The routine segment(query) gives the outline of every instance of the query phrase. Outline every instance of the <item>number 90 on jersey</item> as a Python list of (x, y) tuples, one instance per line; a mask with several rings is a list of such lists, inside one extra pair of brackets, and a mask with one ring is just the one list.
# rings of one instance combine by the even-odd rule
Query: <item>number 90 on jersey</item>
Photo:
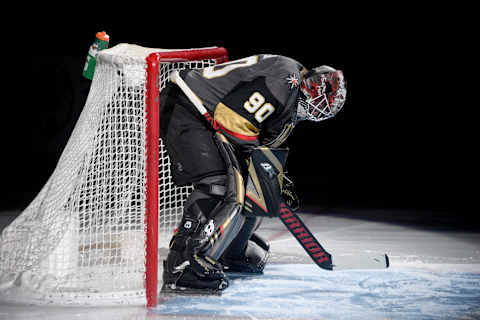
[(267, 102), (263, 95), (258, 92), (254, 92), (247, 101), (246, 100), (243, 106), (250, 113), (254, 114), (255, 119), (260, 123), (261, 123), (271, 115), (275, 110), (274, 106)]

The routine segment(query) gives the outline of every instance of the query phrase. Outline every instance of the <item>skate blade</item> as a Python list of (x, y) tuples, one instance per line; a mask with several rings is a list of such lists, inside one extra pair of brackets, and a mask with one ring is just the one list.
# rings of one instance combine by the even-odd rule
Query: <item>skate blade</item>
[(167, 285), (163, 285), (160, 292), (160, 296), (166, 297), (182, 295), (180, 296), (221, 296), (223, 291), (224, 290), (212, 289), (200, 289), (177, 286), (173, 287)]

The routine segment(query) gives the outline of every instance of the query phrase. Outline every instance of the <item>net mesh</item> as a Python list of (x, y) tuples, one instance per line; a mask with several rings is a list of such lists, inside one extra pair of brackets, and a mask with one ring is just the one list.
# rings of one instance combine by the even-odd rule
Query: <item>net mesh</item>
[[(150, 53), (162, 50), (122, 44), (103, 51), (97, 57), (97, 66), (87, 101), (68, 143), (53, 173), (35, 199), (3, 232), (0, 239), (0, 296), (5, 300), (26, 300), (37, 303), (51, 302), (65, 304), (102, 304), (117, 303), (128, 304), (145, 303), (145, 229), (146, 143), (145, 135), (146, 125), (145, 94), (146, 68), (145, 59)], [(164, 145), (160, 140), (159, 172), (159, 247), (167, 247), (173, 229), (181, 218), (183, 202), (191, 191), (191, 187), (174, 187), (169, 171), (169, 160)], [(170, 71), (186, 68), (203, 68), (216, 62), (212, 59), (197, 61), (160, 63), (160, 89), (165, 87)]]

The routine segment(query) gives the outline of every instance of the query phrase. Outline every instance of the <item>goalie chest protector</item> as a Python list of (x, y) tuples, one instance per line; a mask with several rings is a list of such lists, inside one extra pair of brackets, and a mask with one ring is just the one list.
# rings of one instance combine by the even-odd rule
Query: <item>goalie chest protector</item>
[(277, 217), (280, 212), (280, 204), (282, 199), (283, 169), (285, 165), (288, 154), (288, 148), (275, 148), (259, 147), (252, 150), (248, 168), (248, 177), (246, 187), (246, 193), (244, 205), (244, 213), (246, 216)]

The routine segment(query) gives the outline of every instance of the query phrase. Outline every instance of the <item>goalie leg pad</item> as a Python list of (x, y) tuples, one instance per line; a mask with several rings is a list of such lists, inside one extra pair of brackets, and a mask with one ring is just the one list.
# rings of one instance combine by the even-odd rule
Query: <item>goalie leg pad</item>
[(222, 134), (216, 133), (215, 140), (227, 168), (226, 185), (222, 204), (211, 214), (213, 221), (215, 231), (209, 241), (211, 243), (205, 249), (205, 253), (216, 260), (220, 258), (224, 252), (240, 231), (245, 221), (245, 217), (242, 213), (244, 201), (244, 195), (245, 191), (243, 178), (241, 173), (241, 169), (234, 148)]
[[(161, 291), (181, 290), (185, 294), (186, 288), (198, 290), (204, 290), (207, 292), (218, 290), (222, 290), (228, 286), (228, 280), (223, 272), (222, 267), (216, 260), (204, 255), (204, 249), (207, 245), (212, 232), (212, 221), (209, 216), (210, 211), (214, 211), (221, 203), (221, 197), (212, 195), (205, 192), (200, 189), (196, 188), (189, 197), (186, 202), (184, 214), (177, 230), (171, 241), (169, 254), (164, 262), (163, 279), (165, 281)], [(209, 184), (221, 186), (225, 176), (217, 176), (202, 180), (204, 184)]]
[[(270, 255), (269, 249), (265, 250), (265, 248), (269, 248), (269, 245), (263, 241), (259, 243), (249, 239), (247, 245), (242, 255), (234, 256), (230, 256), (226, 255), (222, 257), (221, 261), (225, 272), (234, 272), (245, 273), (260, 274), (262, 273)], [(255, 240), (259, 240), (259, 238), (255, 238)]]
[(221, 258), (220, 261), (224, 267), (224, 271), (231, 272), (254, 273), (262, 273), (269, 256), (269, 249), (270, 247), (267, 241), (262, 238), (256, 233), (254, 233), (260, 225), (263, 218), (247, 217), (242, 229), (238, 235)]
[(186, 202), (185, 211), (177, 231), (172, 239), (168, 256), (164, 264), (164, 290), (172, 290), (176, 288), (204, 289), (208, 291), (215, 290), (222, 290), (228, 286), (228, 280), (223, 272), (223, 268), (217, 260), (235, 237), (243, 225), (245, 218), (241, 213), (241, 207), (238, 203), (225, 200), (222, 196), (223, 185), (225, 181), (224, 175), (202, 179)]
[(282, 189), (284, 173), (283, 170), (288, 153), (288, 149), (272, 149), (264, 147), (259, 147), (252, 150), (248, 168), (248, 175), (246, 187), (245, 202), (245, 208), (244, 213), (246, 216), (273, 217), (277, 217), (280, 213), (280, 203), (282, 200)]
[[(193, 288), (204, 285), (203, 280), (210, 281), (214, 287), (220, 290), (226, 287), (225, 283), (227, 279), (223, 271), (223, 267), (217, 261), (239, 232), (245, 221), (245, 217), (242, 213), (244, 189), (243, 180), (233, 147), (222, 135), (217, 134), (214, 139), (227, 169), (226, 175), (204, 178), (194, 182), (195, 190), (186, 202), (184, 215), (177, 233), (172, 240), (171, 249), (164, 268), (165, 288), (170, 289), (174, 288), (179, 284)], [(212, 289), (208, 287), (204, 289)]]

